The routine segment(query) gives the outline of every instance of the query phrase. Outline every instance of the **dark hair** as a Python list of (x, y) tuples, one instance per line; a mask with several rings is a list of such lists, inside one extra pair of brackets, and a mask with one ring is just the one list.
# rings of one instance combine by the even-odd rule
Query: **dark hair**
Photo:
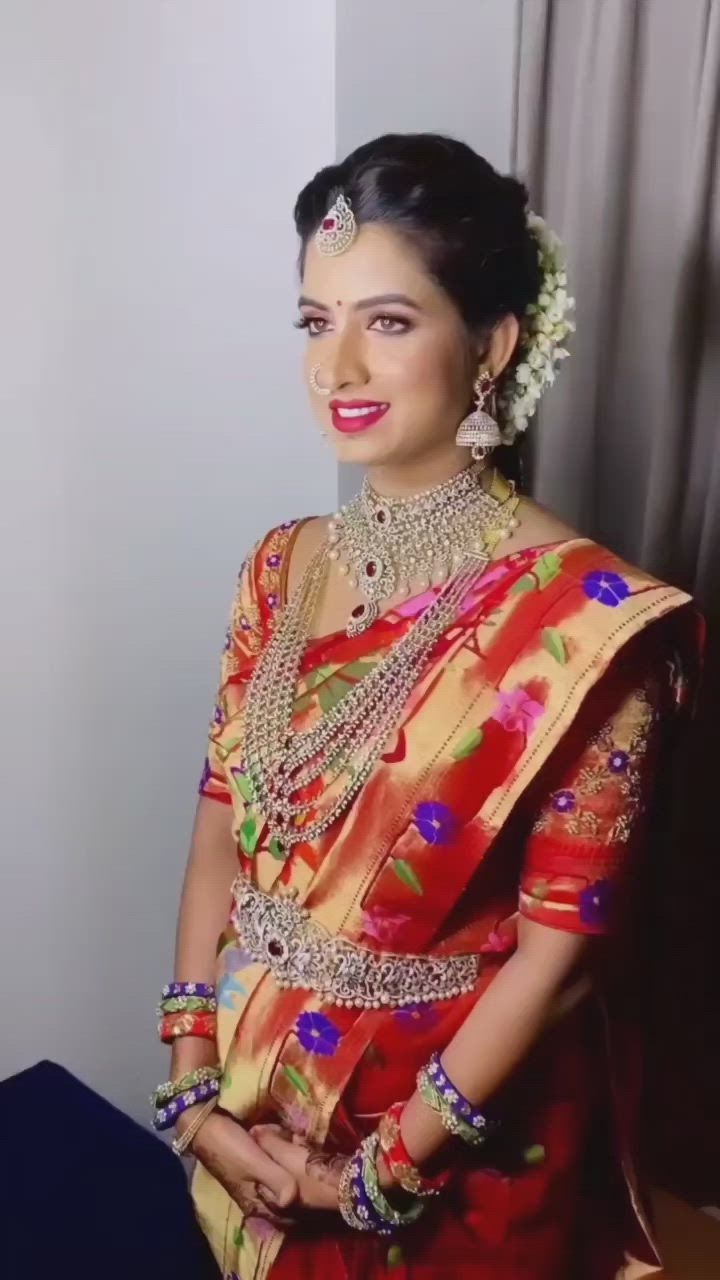
[(430, 274), (454, 301), (470, 331), (479, 332), (510, 312), (521, 319), (528, 305), (538, 297), (540, 281), (537, 246), (526, 225), (527, 192), (521, 181), (500, 174), (468, 145), (437, 133), (386, 134), (356, 149), (340, 163), (322, 168), (300, 193), (294, 211), (296, 228), (301, 238), (300, 268), (302, 273), (308, 240), (340, 193), (350, 199), (357, 223), (383, 223), (404, 234), (418, 248)]

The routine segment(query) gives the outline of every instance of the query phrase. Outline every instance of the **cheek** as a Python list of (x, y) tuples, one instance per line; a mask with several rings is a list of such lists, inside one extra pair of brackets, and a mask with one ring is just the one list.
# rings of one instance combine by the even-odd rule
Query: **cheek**
[(435, 400), (456, 396), (461, 380), (461, 361), (456, 350), (450, 350), (436, 340), (427, 337), (414, 341), (411, 335), (407, 339), (399, 340), (396, 350), (386, 357), (385, 368), (397, 390)]

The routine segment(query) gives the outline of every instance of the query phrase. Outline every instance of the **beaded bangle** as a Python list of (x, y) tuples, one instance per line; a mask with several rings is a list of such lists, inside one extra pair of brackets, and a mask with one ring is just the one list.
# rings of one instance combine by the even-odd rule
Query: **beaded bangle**
[(427, 1068), (422, 1068), (417, 1074), (417, 1086), (423, 1100), (431, 1109), (437, 1113), (445, 1129), (453, 1135), (459, 1137), (470, 1146), (478, 1146), (485, 1142), (486, 1132), (473, 1127), (454, 1111), (452, 1102), (438, 1090), (432, 1078), (428, 1073)]
[(162, 990), (162, 999), (164, 999), (186, 996), (197, 996), (205, 998), (214, 998), (216, 994), (216, 989), (214, 984), (183, 982), (174, 982), (164, 986)]
[(382, 1222), (393, 1228), (413, 1224), (421, 1215), (426, 1207), (423, 1201), (418, 1199), (407, 1211), (403, 1212), (394, 1208), (387, 1199), (379, 1185), (379, 1176), (376, 1163), (379, 1146), (379, 1134), (375, 1132), (365, 1139), (361, 1146), (363, 1155), (361, 1176), (364, 1189), (373, 1209)]
[(202, 1107), (183, 1133), (173, 1141), (172, 1148), (175, 1154), (181, 1157), (190, 1153), (191, 1144), (205, 1121), (218, 1104), (218, 1098), (212, 1098)]
[(163, 1043), (171, 1043), (179, 1037), (188, 1036), (203, 1038), (214, 1041), (217, 1033), (217, 1018), (215, 1013), (178, 1013), (164, 1016), (158, 1026), (158, 1032)]
[(450, 1176), (449, 1171), (445, 1171), (431, 1178), (424, 1176), (410, 1157), (402, 1137), (400, 1124), (405, 1103), (397, 1102), (390, 1107), (381, 1120), (378, 1129), (380, 1148), (386, 1160), (390, 1173), (401, 1188), (411, 1194), (421, 1197), (437, 1195), (446, 1185)]
[(202, 1012), (215, 1013), (217, 1009), (217, 1001), (213, 998), (194, 996), (180, 996), (163, 999), (156, 1010), (157, 1014), (161, 1015), (182, 1012)]
[(439, 1052), (433, 1052), (427, 1065), (427, 1070), (438, 1092), (450, 1105), (454, 1114), (473, 1130), (485, 1138), (493, 1127), (481, 1110), (470, 1102), (452, 1082), (445, 1071), (440, 1059)]
[(204, 1066), (187, 1073), (174, 1080), (167, 1081), (156, 1088), (150, 1099), (154, 1106), (158, 1107), (184, 1092), (213, 1080), (219, 1079), (222, 1074), (222, 1068), (216, 1067)]
[(220, 1085), (218, 1080), (213, 1080), (188, 1091), (171, 1100), (166, 1107), (157, 1110), (152, 1122), (155, 1129), (159, 1131), (172, 1127), (180, 1115), (192, 1107), (205, 1100), (216, 1097), (219, 1093)]
[(338, 1206), (342, 1217), (348, 1226), (357, 1231), (365, 1231), (370, 1230), (369, 1224), (360, 1219), (356, 1212), (354, 1183), (356, 1178), (360, 1178), (362, 1167), (357, 1151), (343, 1169), (338, 1186)]

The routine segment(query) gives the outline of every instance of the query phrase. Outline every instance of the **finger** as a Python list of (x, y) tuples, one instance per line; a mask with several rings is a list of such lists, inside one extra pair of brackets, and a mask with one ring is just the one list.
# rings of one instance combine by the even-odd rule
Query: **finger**
[[(299, 1147), (273, 1132), (266, 1132), (258, 1136), (257, 1141), (261, 1149), (270, 1159), (283, 1167), (296, 1179), (304, 1174), (308, 1151), (307, 1147)], [(261, 1181), (266, 1182), (264, 1176)]]

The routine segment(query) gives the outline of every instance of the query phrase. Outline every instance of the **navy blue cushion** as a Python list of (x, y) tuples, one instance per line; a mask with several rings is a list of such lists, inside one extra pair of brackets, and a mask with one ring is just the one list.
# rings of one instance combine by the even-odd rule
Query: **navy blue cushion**
[(163, 1143), (55, 1063), (45, 1061), (0, 1083), (0, 1278), (6, 1280), (152, 1280), (218, 1280), (219, 1274), (195, 1219), (183, 1165)]

